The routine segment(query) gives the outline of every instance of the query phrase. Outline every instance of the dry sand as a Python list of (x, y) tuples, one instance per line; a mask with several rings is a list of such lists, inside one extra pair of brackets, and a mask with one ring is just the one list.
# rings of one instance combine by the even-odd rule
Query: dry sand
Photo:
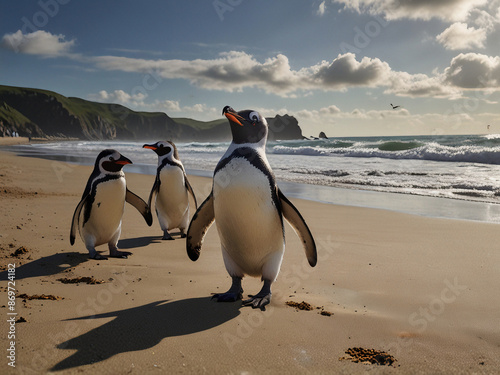
[[(193, 263), (187, 257), (184, 240), (163, 241), (156, 216), (152, 227), (147, 227), (139, 213), (128, 205), (124, 215), (120, 248), (134, 253), (128, 259), (90, 260), (80, 238), (72, 248), (69, 243), (70, 220), (92, 168), (45, 160), (21, 157), (3, 151), (0, 155), (0, 219), (1, 277), (0, 312), (3, 316), (0, 334), (3, 356), (0, 362), (0, 373), (26, 374), (56, 371), (63, 374), (226, 373), (354, 373), (415, 374), (500, 373), (500, 250), (498, 225), (427, 218), (380, 210), (329, 205), (293, 199), (310, 226), (318, 245), (318, 264), (314, 269), (308, 266), (299, 240), (287, 225), (287, 247), (280, 275), (273, 287), (273, 299), (266, 311), (254, 310), (238, 303), (217, 303), (210, 300), (211, 293), (226, 291), (231, 282), (224, 268), (216, 228), (209, 230), (199, 261)], [(9, 263), (16, 265), (15, 284), (18, 294), (56, 296), (64, 299), (16, 299), (15, 312), (26, 321), (15, 324), (15, 340), (9, 340), (7, 281)], [(397, 360), (390, 366), (339, 360), (349, 348), (373, 349), (391, 354)], [(148, 196), (155, 176), (126, 173), (128, 188), (144, 198)], [(199, 203), (210, 191), (211, 179), (190, 176)], [(244, 278), (245, 294), (257, 293), (261, 285), (258, 279)], [(58, 280), (80, 277), (101, 280), (96, 284), (65, 284)], [(298, 310), (287, 305), (286, 301), (310, 303), (314, 310)], [(10, 341), (15, 341), (15, 370), (8, 367)], [(97, 249), (109, 253), (105, 245)]]
[(0, 145), (3, 146), (18, 145), (23, 144), (27, 144), (30, 142), (29, 138), (25, 137), (0, 137)]

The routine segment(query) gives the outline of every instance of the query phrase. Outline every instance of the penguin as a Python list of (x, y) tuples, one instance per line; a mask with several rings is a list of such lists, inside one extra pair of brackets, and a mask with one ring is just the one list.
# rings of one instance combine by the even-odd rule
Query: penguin
[(245, 275), (260, 277), (263, 282), (262, 288), (258, 293), (243, 301), (243, 305), (264, 310), (271, 300), (271, 285), (276, 279), (280, 269), (285, 249), (285, 235), (283, 217), (287, 220), (302, 241), (309, 264), (313, 267), (317, 264), (317, 253), (314, 238), (301, 214), (279, 189), (265, 153), (268, 130), (266, 119), (257, 112), (252, 110), (236, 111), (227, 105), (223, 110), (223, 114), (229, 121), (233, 141), (214, 169), (212, 191), (195, 213), (188, 229), (186, 245), (187, 254), (193, 262), (199, 258), (204, 236), (215, 220), (221, 244), (223, 259), (227, 271), (233, 280), (229, 291), (212, 296), (219, 302), (235, 301), (243, 298), (242, 279)]
[(148, 206), (145, 201), (127, 189), (123, 167), (128, 164), (132, 164), (131, 160), (123, 156), (118, 151), (107, 149), (99, 153), (96, 159), (93, 171), (90, 176), (81, 199), (74, 212), (72, 220), (70, 235), (70, 243), (74, 246), (77, 226), (81, 237), (89, 253), (89, 257), (93, 259), (108, 259), (96, 252), (95, 247), (107, 243), (109, 248), (110, 257), (125, 258), (132, 253), (119, 251), (117, 245), (121, 232), (121, 225), (125, 202), (131, 203), (142, 215), (148, 225), (152, 226), (152, 216)]
[(170, 235), (169, 230), (179, 228), (181, 232), (181, 238), (186, 238), (185, 232), (189, 224), (189, 198), (188, 194), (191, 194), (195, 204), (195, 209), (197, 209), (197, 203), (195, 195), (186, 175), (183, 165), (180, 160), (177, 149), (174, 143), (170, 141), (160, 141), (153, 144), (145, 144), (142, 148), (152, 149), (158, 156), (158, 164), (156, 178), (148, 200), (148, 206), (151, 211), (153, 197), (156, 193), (155, 207), (160, 226), (163, 231), (163, 240), (173, 240), (174, 238)]

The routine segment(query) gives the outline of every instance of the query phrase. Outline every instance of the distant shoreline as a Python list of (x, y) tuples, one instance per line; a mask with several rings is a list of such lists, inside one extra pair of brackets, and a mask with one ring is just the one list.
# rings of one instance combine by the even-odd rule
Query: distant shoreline
[(78, 138), (56, 137), (51, 137), (45, 138), (35, 137), (31, 138), (25, 137), (0, 137), (0, 146), (20, 145), (34, 143), (57, 142), (70, 141), (74, 141), (79, 140)]

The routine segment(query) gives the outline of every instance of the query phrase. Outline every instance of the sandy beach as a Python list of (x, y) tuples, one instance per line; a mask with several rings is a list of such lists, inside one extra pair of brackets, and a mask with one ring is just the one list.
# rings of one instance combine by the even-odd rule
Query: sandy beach
[[(34, 374), (52, 372), (64, 374), (133, 374), (164, 373), (253, 374), (274, 373), (492, 374), (500, 373), (500, 253), (498, 225), (475, 222), (427, 218), (382, 210), (326, 204), (294, 199), (294, 203), (307, 221), (318, 245), (318, 265), (314, 268), (309, 267), (299, 240), (288, 224), (286, 230), (286, 251), (280, 275), (273, 285), (273, 300), (265, 311), (242, 307), (240, 303), (217, 303), (210, 300), (211, 294), (227, 290), (231, 282), (224, 267), (216, 227), (209, 230), (199, 261), (190, 262), (185, 249), (185, 240), (163, 241), (156, 216), (152, 227), (148, 227), (138, 212), (126, 205), (119, 248), (134, 253), (128, 259), (90, 260), (80, 237), (72, 248), (69, 242), (70, 221), (91, 171), (91, 167), (24, 157), (3, 150), (0, 154), (0, 252), (1, 279), (0, 310), (2, 317), (0, 340), (4, 352), (0, 372), (11, 374)], [(351, 348), (372, 349), (390, 354), (395, 360), (391, 365), (356, 363), (345, 353)], [(125, 167), (128, 188), (147, 200), (155, 176), (128, 173)], [(189, 176), (199, 202), (203, 201), (211, 187), (211, 179)], [(246, 277), (242, 282), (246, 295), (259, 292), (261, 280)], [(8, 303), (8, 275), (13, 275), (17, 296), (14, 305)], [(290, 302), (308, 302), (314, 309), (301, 311), (286, 304)], [(97, 284), (61, 282), (76, 278), (95, 279)], [(50, 295), (55, 299), (28, 299), (37, 295)], [(17, 313), (15, 326), (9, 322), (11, 312)], [(97, 249), (108, 255), (106, 245)], [(14, 354), (13, 359), (6, 358), (5, 352)]]

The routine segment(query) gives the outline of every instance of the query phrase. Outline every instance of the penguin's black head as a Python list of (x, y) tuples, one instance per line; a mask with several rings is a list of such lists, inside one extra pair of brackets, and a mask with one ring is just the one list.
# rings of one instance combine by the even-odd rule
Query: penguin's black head
[(178, 153), (177, 149), (175, 145), (172, 141), (159, 141), (153, 144), (145, 144), (144, 143), (143, 148), (151, 149), (160, 157), (167, 155), (176, 159), (179, 160)]
[(222, 113), (229, 121), (233, 138), (233, 142), (237, 144), (248, 143), (257, 143), (267, 138), (268, 129), (267, 120), (256, 111), (252, 110), (244, 110), (237, 112), (229, 106), (224, 106)]
[(95, 168), (99, 170), (104, 173), (115, 173), (121, 171), (124, 166), (128, 164), (132, 164), (131, 160), (121, 155), (118, 151), (111, 149), (107, 149), (100, 152), (96, 159)]

